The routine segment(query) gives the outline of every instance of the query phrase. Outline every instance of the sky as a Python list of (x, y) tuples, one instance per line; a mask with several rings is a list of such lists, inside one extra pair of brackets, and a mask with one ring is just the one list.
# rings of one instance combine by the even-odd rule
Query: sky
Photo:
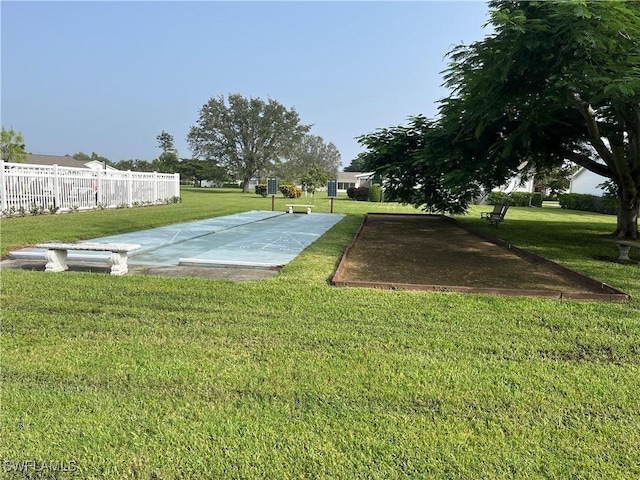
[(486, 3), (478, 1), (430, 1), (224, 2), (208, 1), (186, 2), (152, 1), (130, 2), (30, 2), (1, 1), (1, 125), (23, 133), (27, 152), (54, 155), (95, 152), (114, 162), (127, 159), (153, 160), (161, 154), (156, 137), (164, 130), (172, 135), (181, 158), (191, 158), (186, 139), (190, 127), (197, 123), (200, 108), (212, 97), (237, 93), (247, 97), (270, 98), (297, 111), (303, 124), (312, 125), (310, 132), (337, 146), (345, 167), (363, 150), (355, 138), (385, 127), (404, 124), (411, 115), (436, 116), (438, 101), (449, 93), (442, 85), (447, 53), (456, 45), (481, 40), (489, 31), (482, 26), (488, 21)]

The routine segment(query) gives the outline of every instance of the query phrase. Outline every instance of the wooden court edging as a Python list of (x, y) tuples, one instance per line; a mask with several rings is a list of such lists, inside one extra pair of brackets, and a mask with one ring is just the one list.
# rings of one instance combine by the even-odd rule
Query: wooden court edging
[[(604, 301), (613, 302), (627, 302), (631, 299), (630, 295), (605, 283), (596, 280), (569, 268), (556, 263), (539, 255), (529, 252), (490, 235), (483, 234), (472, 229), (452, 218), (445, 215), (419, 214), (367, 213), (352, 241), (345, 251), (331, 281), (334, 286), (375, 288), (388, 289), (401, 289), (443, 292), (475, 293), (484, 294), (514, 296), (533, 296), (563, 299)], [(506, 249), (518, 256), (526, 260), (544, 265), (559, 274), (575, 279), (598, 293), (593, 292), (542, 290), (523, 290), (499, 288), (488, 288), (445, 285), (351, 281), (344, 278), (344, 270), (349, 258), (350, 251), (360, 238), (370, 216), (429, 216), (442, 218), (456, 226), (484, 240)]]

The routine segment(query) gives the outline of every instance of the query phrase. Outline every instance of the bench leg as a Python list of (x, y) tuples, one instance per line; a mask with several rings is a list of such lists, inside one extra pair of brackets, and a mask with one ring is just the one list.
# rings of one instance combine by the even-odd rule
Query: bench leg
[(630, 260), (629, 253), (630, 247), (628, 246), (622, 245), (618, 245), (619, 253), (620, 251), (619, 260)]
[(289, 207), (288, 212), (288, 213), (293, 214), (293, 207)]
[(128, 266), (127, 262), (128, 258), (127, 252), (112, 252), (109, 261), (111, 268), (110, 275), (125, 275), (128, 271)]
[(45, 267), (45, 271), (50, 272), (60, 272), (68, 270), (68, 267), (66, 262), (67, 254), (67, 250), (50, 250), (45, 251), (45, 256), (47, 263)]
[(308, 207), (307, 210), (307, 214), (311, 214), (311, 207)]

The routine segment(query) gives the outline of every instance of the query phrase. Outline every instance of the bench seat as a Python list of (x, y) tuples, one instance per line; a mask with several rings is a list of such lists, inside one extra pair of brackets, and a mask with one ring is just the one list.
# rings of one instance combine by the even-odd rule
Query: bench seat
[(288, 213), (294, 213), (294, 208), (306, 208), (307, 210), (307, 214), (311, 214), (311, 210), (314, 206), (314, 205), (294, 204), (287, 204), (288, 209)]
[(56, 242), (37, 243), (36, 247), (46, 249), (45, 258), (48, 260), (44, 271), (51, 272), (59, 272), (68, 270), (67, 259), (68, 250), (98, 251), (110, 251), (109, 264), (111, 267), (110, 275), (125, 275), (128, 271), (128, 252), (142, 248), (137, 244), (128, 244), (85, 242), (74, 243)]
[(617, 239), (616, 243), (618, 247), (620, 255), (619, 256), (619, 260), (627, 260), (625, 261), (631, 260), (629, 257), (629, 252), (630, 248), (634, 247), (640, 249), (640, 241), (618, 240)]

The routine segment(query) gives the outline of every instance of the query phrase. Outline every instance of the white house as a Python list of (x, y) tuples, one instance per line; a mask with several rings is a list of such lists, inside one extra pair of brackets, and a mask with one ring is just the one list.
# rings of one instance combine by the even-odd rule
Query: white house
[(607, 192), (602, 188), (598, 186), (605, 182), (606, 178), (600, 175), (598, 175), (583, 167), (582, 167), (570, 177), (570, 187), (569, 189), (570, 193), (587, 194), (598, 196), (602, 196)]
[(535, 178), (532, 176), (528, 178), (524, 178), (520, 175), (516, 175), (510, 179), (507, 183), (493, 190), (507, 193), (520, 192), (524, 192), (533, 193), (535, 190)]

